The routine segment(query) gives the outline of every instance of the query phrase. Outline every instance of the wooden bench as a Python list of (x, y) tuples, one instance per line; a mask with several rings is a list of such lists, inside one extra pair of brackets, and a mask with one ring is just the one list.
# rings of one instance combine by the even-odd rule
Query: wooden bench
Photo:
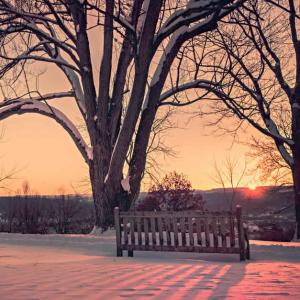
[(240, 260), (250, 259), (250, 255), (249, 242), (247, 232), (242, 219), (242, 209), (238, 205), (235, 212), (214, 212), (192, 211), (165, 212), (133, 211), (121, 212), (117, 206), (114, 211), (116, 234), (117, 252), (117, 256), (123, 256), (123, 250), (128, 250), (128, 256), (133, 256), (133, 251), (137, 250), (142, 251), (167, 251), (188, 252), (211, 253), (235, 253), (240, 255)]

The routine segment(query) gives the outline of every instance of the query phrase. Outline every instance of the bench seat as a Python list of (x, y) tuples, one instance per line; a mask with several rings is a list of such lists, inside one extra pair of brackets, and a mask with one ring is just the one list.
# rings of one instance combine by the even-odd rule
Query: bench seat
[(123, 250), (128, 250), (128, 256), (133, 256), (133, 251), (166, 251), (185, 252), (208, 253), (217, 253), (240, 254), (240, 260), (250, 259), (250, 251), (247, 230), (242, 219), (242, 209), (238, 205), (235, 212), (214, 212), (192, 211), (162, 211), (158, 212), (134, 211), (121, 212), (117, 206), (114, 211), (117, 248), (117, 256), (123, 256)]

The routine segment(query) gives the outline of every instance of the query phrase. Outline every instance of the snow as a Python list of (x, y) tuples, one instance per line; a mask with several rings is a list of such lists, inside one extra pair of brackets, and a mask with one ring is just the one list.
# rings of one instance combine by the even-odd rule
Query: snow
[(256, 225), (249, 225), (248, 228), (250, 232), (256, 232), (254, 231), (258, 232), (260, 230), (258, 226)]
[[(190, 0), (187, 4), (185, 9), (181, 9), (177, 10), (167, 19), (157, 35), (163, 35), (168, 32), (173, 32), (176, 28), (180, 28), (180, 24), (191, 24), (194, 19), (198, 21), (205, 18), (208, 10), (217, 5), (222, 4), (220, 0)], [(205, 22), (209, 21), (215, 16), (212, 13), (209, 18), (207, 18)], [(205, 25), (201, 23), (195, 26), (202, 26)]]
[(89, 68), (86, 66), (84, 66), (83, 69), (85, 72), (89, 72)]
[(85, 159), (87, 158), (91, 160), (93, 159), (92, 152), (92, 148), (88, 147), (88, 146), (79, 131), (69, 118), (61, 111), (59, 109), (48, 104), (35, 99), (25, 100), (21, 99), (3, 102), (0, 106), (0, 114), (9, 115), (12, 111), (16, 110), (18, 114), (33, 112), (42, 114), (47, 116), (53, 119), (61, 125), (69, 134), (82, 154)]
[(166, 48), (163, 52), (153, 77), (150, 84), (150, 87), (154, 86), (159, 81), (162, 71), (165, 61), (167, 57), (172, 50), (173, 48), (180, 36), (186, 32), (188, 28), (188, 26), (182, 26), (173, 33), (171, 39), (170, 39)]
[(294, 141), (290, 139), (284, 137), (279, 134), (278, 128), (274, 121), (270, 118), (264, 118), (264, 121), (269, 132), (272, 136), (281, 140), (282, 140), (286, 143), (291, 146), (294, 145)]
[(108, 179), (109, 174), (107, 173), (104, 180), (104, 183), (106, 183)]
[(115, 242), (114, 231), (110, 230), (99, 236), (87, 235), (33, 235), (0, 233), (0, 288), (1, 300), (36, 299), (152, 299), (300, 299), (300, 243), (295, 242), (291, 243), (256, 241), (251, 241), (251, 251), (252, 259), (248, 262), (239, 262), (238, 255), (155, 252), (135, 252), (133, 258), (123, 257), (115, 257)]
[(92, 230), (89, 234), (95, 236), (99, 236), (103, 234), (103, 231), (100, 227), (94, 226)]
[(292, 106), (292, 108), (296, 109), (300, 109), (300, 105), (297, 103), (293, 103)]
[[(154, 74), (152, 79), (150, 83), (150, 88), (157, 84), (160, 80), (164, 65), (167, 57), (172, 50), (176, 42), (180, 36), (181, 35), (185, 33), (188, 27), (186, 26), (182, 26), (182, 27), (175, 31), (170, 39), (166, 48), (163, 53), (157, 66)], [(142, 111), (146, 110), (148, 106), (149, 98), (149, 91), (145, 99), (142, 107)]]
[(130, 177), (128, 174), (127, 177), (121, 180), (121, 185), (124, 191), (128, 191), (126, 192), (130, 193)]
[(210, 89), (212, 88), (212, 84), (210, 81), (204, 80), (193, 80), (195, 81), (188, 82), (178, 86), (170, 89), (164, 92), (160, 97), (160, 101), (162, 102), (173, 96), (177, 93), (193, 88), (197, 88)]
[(87, 155), (87, 156), (89, 160), (93, 160), (93, 147), (88, 147), (87, 144), (85, 148)]
[(61, 68), (66, 75), (70, 83), (71, 84), (76, 96), (76, 99), (81, 110), (85, 115), (86, 112), (84, 97), (83, 90), (79, 78), (75, 72), (75, 71), (65, 66), (61, 66)]
[(277, 147), (280, 152), (280, 153), (285, 160), (290, 166), (294, 164), (294, 160), (293, 158), (288, 152), (284, 146), (284, 145), (281, 144), (277, 146)]

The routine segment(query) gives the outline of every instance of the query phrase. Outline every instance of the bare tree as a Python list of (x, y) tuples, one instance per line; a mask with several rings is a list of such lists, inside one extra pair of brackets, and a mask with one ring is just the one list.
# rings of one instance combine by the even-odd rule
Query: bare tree
[[(297, 237), (300, 238), (300, 81), (299, 1), (294, 0), (280, 1), (274, 0), (251, 0), (245, 2), (227, 18), (222, 20), (219, 27), (214, 31), (197, 38), (199, 46), (193, 51), (199, 54), (192, 62), (194, 81), (188, 84), (178, 85), (176, 89), (180, 91), (199, 88), (199, 92), (207, 91), (204, 97), (196, 98), (188, 102), (208, 99), (211, 104), (203, 105), (202, 112), (211, 116), (211, 124), (218, 124), (219, 128), (225, 129), (235, 132), (246, 124), (253, 127), (274, 142), (277, 150), (286, 165), (291, 169), (294, 188), (297, 229)], [(234, 121), (229, 129), (223, 121), (229, 118)], [(182, 101), (174, 105), (185, 105)]]
[(75, 218), (78, 213), (83, 209), (83, 205), (78, 196), (67, 196), (63, 194), (61, 194), (53, 199), (52, 203), (52, 217), (54, 221), (54, 225), (57, 233), (62, 233), (62, 234), (70, 232), (68, 231), (73, 219), (74, 224), (75, 222)]
[[(215, 160), (214, 167), (214, 173), (211, 177), (216, 183), (222, 187), (224, 196), (227, 200), (230, 211), (233, 211), (233, 205), (236, 195), (236, 190), (240, 185), (246, 174), (247, 166), (246, 160), (242, 165), (238, 159), (233, 159), (228, 155), (221, 167)], [(230, 189), (230, 194), (229, 196), (227, 190), (228, 186)]]
[(17, 170), (15, 169), (11, 169), (13, 170), (5, 171), (3, 168), (0, 172), (0, 189), (9, 190), (8, 185), (7, 187), (7, 182), (11, 181), (11, 180), (15, 179), (15, 175), (17, 172)]
[[(20, 171), (15, 168), (11, 168), (10, 170), (5, 170), (5, 168), (3, 167), (1, 167), (0, 172), (0, 190), (9, 190), (8, 186), (8, 182), (9, 182), (12, 180), (16, 179), (15, 176), (18, 171)], [(1, 142), (2, 137), (3, 139), (4, 133), (4, 129), (0, 130), (0, 140)], [(2, 158), (1, 156), (0, 158)]]
[(250, 142), (246, 143), (250, 148), (247, 154), (255, 163), (255, 167), (252, 171), (257, 173), (259, 170), (259, 176), (261, 181), (277, 186), (284, 186), (293, 184), (292, 173), (291, 167), (286, 162), (280, 154), (273, 140), (269, 138), (260, 139), (253, 136)]
[[(182, 66), (177, 57), (191, 40), (198, 35), (215, 29), (219, 21), (241, 4), (243, 0), (182, 1), (144, 0), (129, 1), (113, 0), (48, 0), (16, 1), (0, 0), (0, 35), (1, 49), (0, 74), (3, 97), (0, 107), (0, 120), (16, 114), (38, 113), (53, 119), (61, 125), (69, 134), (88, 165), (92, 188), (96, 214), (96, 226), (105, 228), (112, 223), (112, 206), (117, 195), (122, 190), (121, 183), (130, 144), (134, 139), (134, 145), (128, 166), (128, 173), (125, 177), (130, 178), (130, 200), (134, 199), (138, 193), (145, 166), (150, 133), (156, 116), (160, 101), (165, 100), (173, 94), (172, 73), (173, 67), (179, 71)], [(59, 91), (43, 94), (30, 79), (35, 75), (28, 70), (36, 70), (33, 61), (56, 66), (65, 76), (66, 81), (70, 83), (70, 91)], [(68, 97), (73, 98), (87, 127), (90, 147), (69, 118), (60, 110), (52, 105), (53, 100)], [(92, 62), (89, 32), (92, 28), (97, 40), (96, 44), (101, 46), (102, 54)], [(24, 90), (20, 86), (20, 82), (24, 83)]]

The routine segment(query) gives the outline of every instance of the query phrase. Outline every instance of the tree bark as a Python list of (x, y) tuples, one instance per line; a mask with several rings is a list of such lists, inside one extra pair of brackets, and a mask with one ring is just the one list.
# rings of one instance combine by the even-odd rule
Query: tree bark
[(293, 164), (291, 167), (294, 186), (294, 195), (295, 205), (296, 227), (296, 232), (295, 237), (296, 239), (300, 239), (300, 122), (299, 118), (300, 118), (299, 110), (296, 105), (296, 112), (294, 107), (293, 118), (293, 126), (292, 124), (293, 129), (292, 131), (294, 144), (292, 150), (293, 160)]
[(296, 239), (300, 239), (300, 160), (298, 160), (293, 169), (294, 190), (295, 209), (296, 219), (296, 223), (295, 230), (296, 228), (295, 237)]

